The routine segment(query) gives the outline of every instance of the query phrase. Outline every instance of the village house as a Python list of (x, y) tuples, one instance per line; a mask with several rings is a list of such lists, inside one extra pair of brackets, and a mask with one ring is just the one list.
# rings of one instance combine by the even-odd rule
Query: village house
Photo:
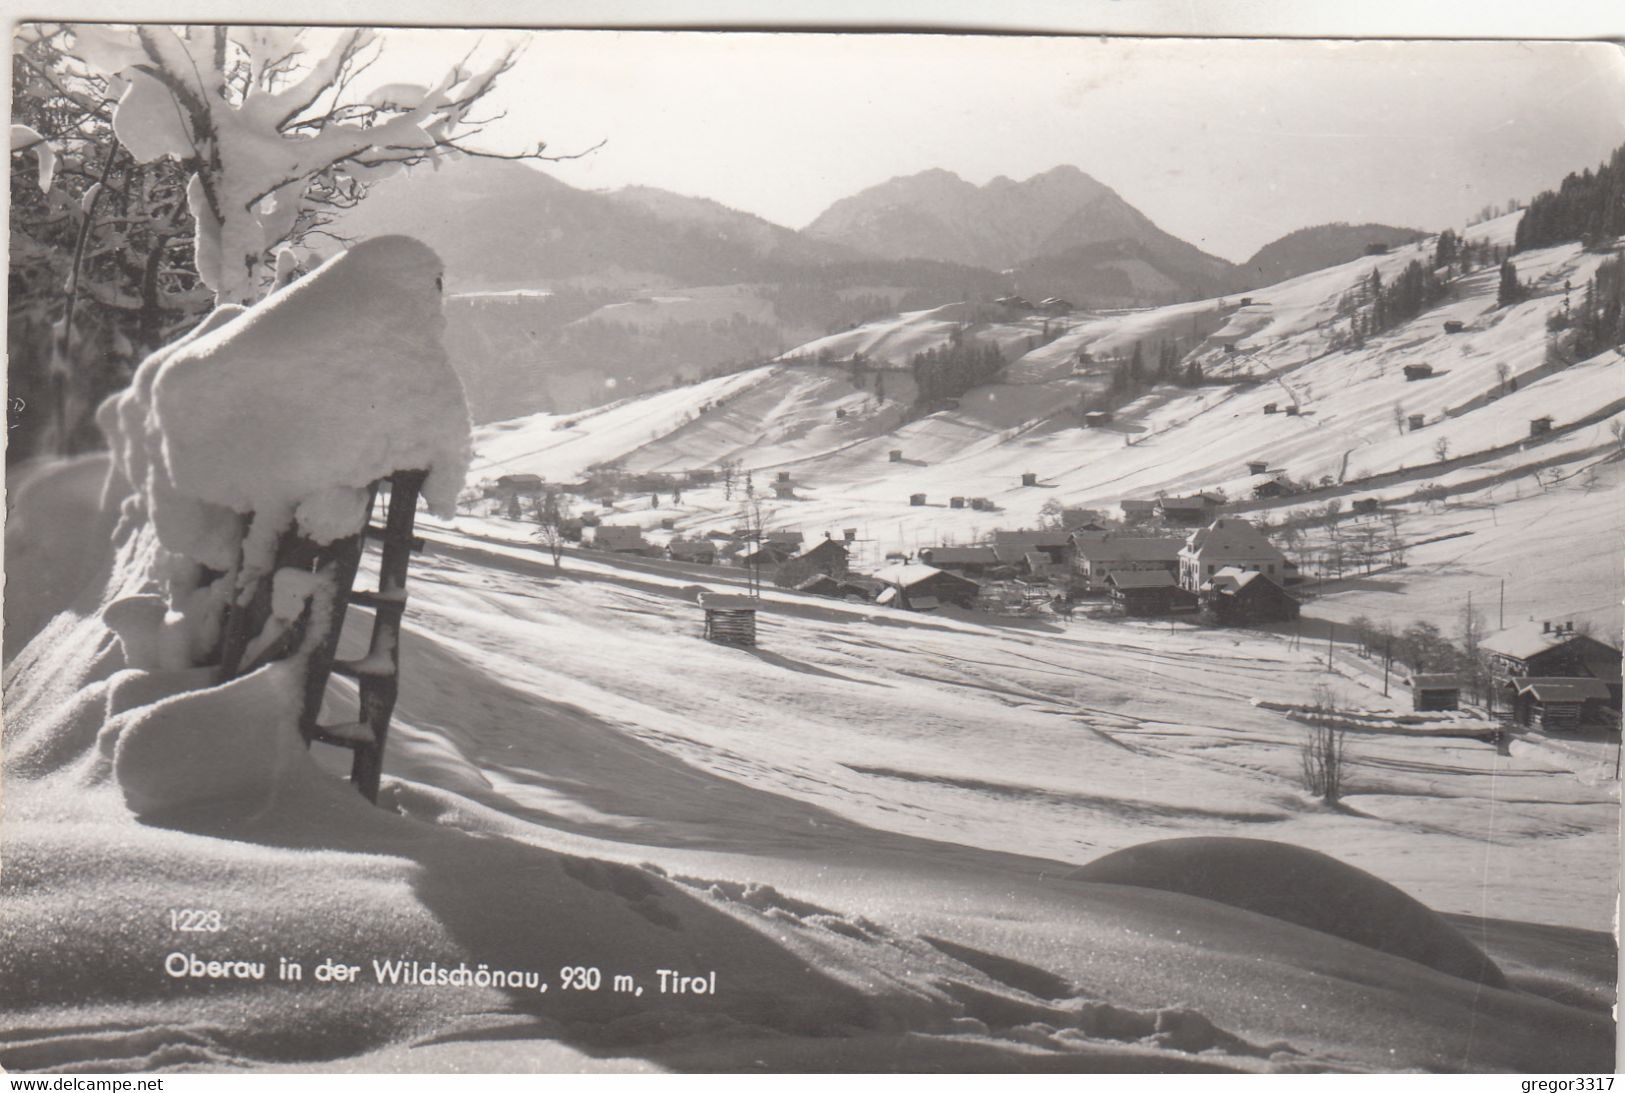
[(667, 545), (667, 555), (671, 560), (695, 564), (713, 565), (717, 558), (717, 549), (715, 544), (709, 540), (703, 539), (697, 540), (673, 539)]
[(1286, 479), (1285, 471), (1258, 473), (1249, 477), (1246, 482), (1247, 491), (1256, 499), (1271, 499), (1289, 495), (1294, 491)]
[(513, 474), (500, 476), (487, 494), (491, 496), (510, 497), (540, 497), (545, 490), (544, 480), (536, 474)]
[(1145, 537), (1105, 535), (1097, 537), (1074, 534), (1076, 572), (1084, 578), (1091, 589), (1105, 590), (1107, 577), (1117, 573), (1140, 572), (1165, 572), (1172, 576), (1178, 573), (1180, 556), (1185, 541), (1171, 537)]
[(1157, 502), (1153, 499), (1125, 499), (1118, 504), (1123, 515), (1123, 519), (1126, 524), (1136, 524), (1152, 522), (1157, 518)]
[(776, 576), (780, 568), (794, 556), (793, 550), (779, 543), (765, 542), (756, 547), (746, 543), (746, 548), (738, 553), (733, 560), (735, 564), (765, 578), (771, 579)]
[(778, 562), (774, 577), (775, 583), (785, 586), (796, 586), (810, 577), (821, 574), (839, 578), (846, 575), (849, 564), (848, 549), (844, 542), (827, 537), (813, 546)]
[(1219, 624), (1226, 625), (1290, 621), (1299, 618), (1301, 606), (1299, 601), (1263, 572), (1225, 566), (1203, 585), (1200, 595), (1202, 608)]
[(1621, 650), (1574, 630), (1572, 622), (1557, 624), (1548, 622), (1530, 623), (1506, 629), (1483, 640), (1481, 649), (1487, 658), (1492, 684), (1498, 704), (1514, 709), (1520, 685), (1533, 680), (1589, 679), (1597, 682), (1606, 693), (1598, 700), (1617, 712), (1621, 707)]
[(650, 549), (649, 544), (644, 540), (641, 528), (634, 526), (610, 525), (599, 525), (593, 529), (591, 545), (597, 549), (623, 553), (647, 553)]
[(1070, 533), (1061, 529), (1045, 529), (1033, 530), (1024, 529), (1011, 531), (999, 530), (994, 531), (993, 549), (999, 563), (1016, 567), (1019, 571), (1031, 574), (1032, 570), (1027, 555), (1035, 553), (1042, 555), (1046, 572), (1051, 566), (1065, 573), (1071, 570), (1074, 549)]
[(1239, 518), (1218, 518), (1210, 525), (1191, 532), (1179, 554), (1179, 583), (1188, 590), (1199, 592), (1221, 570), (1226, 568), (1263, 573), (1274, 582), (1284, 583), (1286, 576), (1286, 556), (1252, 524)]
[(873, 574), (873, 578), (886, 586), (874, 602), (884, 605), (890, 604), (912, 610), (930, 610), (946, 603), (968, 608), (974, 605), (981, 589), (976, 582), (930, 566), (914, 563), (886, 566)]
[(1164, 569), (1155, 570), (1113, 571), (1105, 577), (1105, 587), (1114, 602), (1129, 616), (1158, 616), (1181, 612), (1196, 611), (1199, 602), (1196, 594), (1179, 587), (1172, 573)]
[(796, 591), (851, 601), (869, 602), (873, 600), (883, 586), (876, 582), (860, 578), (837, 578), (828, 574), (820, 573), (806, 578), (795, 586)]
[(1208, 525), (1223, 508), (1223, 498), (1215, 494), (1199, 493), (1186, 497), (1160, 497), (1156, 502), (1158, 512), (1163, 522), (1169, 526), (1194, 527)]
[(985, 576), (1000, 564), (997, 554), (991, 546), (938, 546), (923, 548), (919, 551), (919, 557), (922, 562), (942, 570), (973, 579)]

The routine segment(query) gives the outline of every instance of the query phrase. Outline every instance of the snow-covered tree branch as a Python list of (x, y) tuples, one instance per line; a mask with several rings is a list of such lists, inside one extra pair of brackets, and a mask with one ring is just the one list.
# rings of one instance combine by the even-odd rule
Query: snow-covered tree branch
[(376, 60), (384, 45), (375, 31), (272, 27), (198, 27), (72, 25), (70, 53), (119, 88), (113, 123), (115, 132), (139, 163), (169, 158), (189, 171), (188, 204), (196, 224), (195, 257), (198, 274), (220, 302), (253, 302), (273, 279), (270, 251), (310, 225), (313, 207), (355, 203), (370, 183), (405, 166), (457, 152), (543, 159), (543, 144), (517, 153), (485, 153), (463, 144), (480, 129), (468, 116), (515, 61), (510, 50), (476, 72), (460, 60), (432, 86), (388, 84), (357, 98), (352, 92), (357, 76)]

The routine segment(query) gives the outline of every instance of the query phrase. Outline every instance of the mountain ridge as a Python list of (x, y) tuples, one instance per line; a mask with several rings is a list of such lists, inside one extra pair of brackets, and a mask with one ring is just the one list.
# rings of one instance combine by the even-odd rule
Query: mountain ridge
[[(1024, 290), (1036, 279), (1045, 294), (1079, 295), (1092, 304), (1157, 303), (1226, 291), (1239, 283), (1234, 265), (1164, 231), (1118, 193), (1072, 164), (1062, 164), (1019, 181), (1000, 175), (980, 187), (941, 167), (892, 178), (835, 202), (803, 230), (807, 235), (887, 258), (926, 258), (1009, 271)], [(1112, 257), (1112, 243), (1137, 253), (1137, 264), (1126, 265)]]

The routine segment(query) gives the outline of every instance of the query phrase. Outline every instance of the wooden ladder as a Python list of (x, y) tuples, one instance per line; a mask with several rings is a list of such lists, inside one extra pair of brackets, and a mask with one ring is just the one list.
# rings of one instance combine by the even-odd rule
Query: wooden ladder
[[(417, 501), (427, 472), (402, 470), (370, 484), (364, 524), (360, 533), (320, 546), (290, 526), (279, 537), (272, 574), (283, 567), (330, 575), (331, 598), (324, 606), (326, 625), (307, 652), (300, 730), (307, 743), (320, 742), (353, 750), (351, 781), (367, 799), (376, 803), (387, 735), (398, 692), (400, 630), (406, 604), (406, 583), (411, 553), (423, 551), (424, 541), (413, 534)], [(220, 663), (224, 680), (245, 674), (270, 662), (295, 654), (303, 646), (312, 616), (321, 617), (314, 602), (296, 624), (244, 665), (249, 636), (260, 631), (270, 616), (272, 576), (260, 581), (251, 599), (230, 609), (223, 628)], [(359, 692), (358, 720), (349, 723), (321, 724), (319, 719), (328, 681), (334, 672), (357, 680)], [(337, 659), (337, 650), (349, 604), (372, 608), (375, 618), (367, 655), (356, 661)], [(381, 542), (378, 589), (352, 589), (367, 539)], [(385, 524), (380, 528), (371, 522), (380, 492), (388, 485)]]
[[(426, 475), (424, 471), (402, 471), (390, 476), (385, 523), (381, 529), (371, 522), (371, 509), (361, 537), (381, 542), (377, 590), (350, 590), (335, 603), (336, 620), (330, 631), (335, 648), (342, 629), (343, 601), (374, 610), (374, 623), (366, 656), (357, 662), (327, 657), (328, 670), (357, 680), (359, 692), (359, 719), (353, 723), (334, 725), (314, 724), (320, 696), (306, 692), (312, 740), (350, 748), (354, 753), (350, 780), (366, 798), (376, 803), (386, 741), (399, 686), (400, 630), (407, 601), (406, 584), (411, 554), (423, 550), (423, 541), (413, 535), (417, 501)], [(314, 689), (318, 684), (316, 663), (312, 662), (306, 685)], [(324, 690), (327, 673), (323, 673), (319, 686)]]

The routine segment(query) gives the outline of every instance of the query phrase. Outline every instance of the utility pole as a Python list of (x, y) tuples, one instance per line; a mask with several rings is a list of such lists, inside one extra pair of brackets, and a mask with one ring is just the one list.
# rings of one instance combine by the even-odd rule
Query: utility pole
[(1504, 577), (1500, 582), (1500, 600), (1498, 618), (1498, 630), (1504, 630), (1504, 607), (1505, 585)]
[(1335, 623), (1329, 625), (1328, 644), (1327, 665), (1328, 671), (1332, 670), (1335, 633)]
[(1384, 662), (1384, 674), (1383, 693), (1384, 697), (1389, 697), (1389, 674), (1391, 662), (1391, 652), (1392, 636), (1390, 632), (1385, 639)]

